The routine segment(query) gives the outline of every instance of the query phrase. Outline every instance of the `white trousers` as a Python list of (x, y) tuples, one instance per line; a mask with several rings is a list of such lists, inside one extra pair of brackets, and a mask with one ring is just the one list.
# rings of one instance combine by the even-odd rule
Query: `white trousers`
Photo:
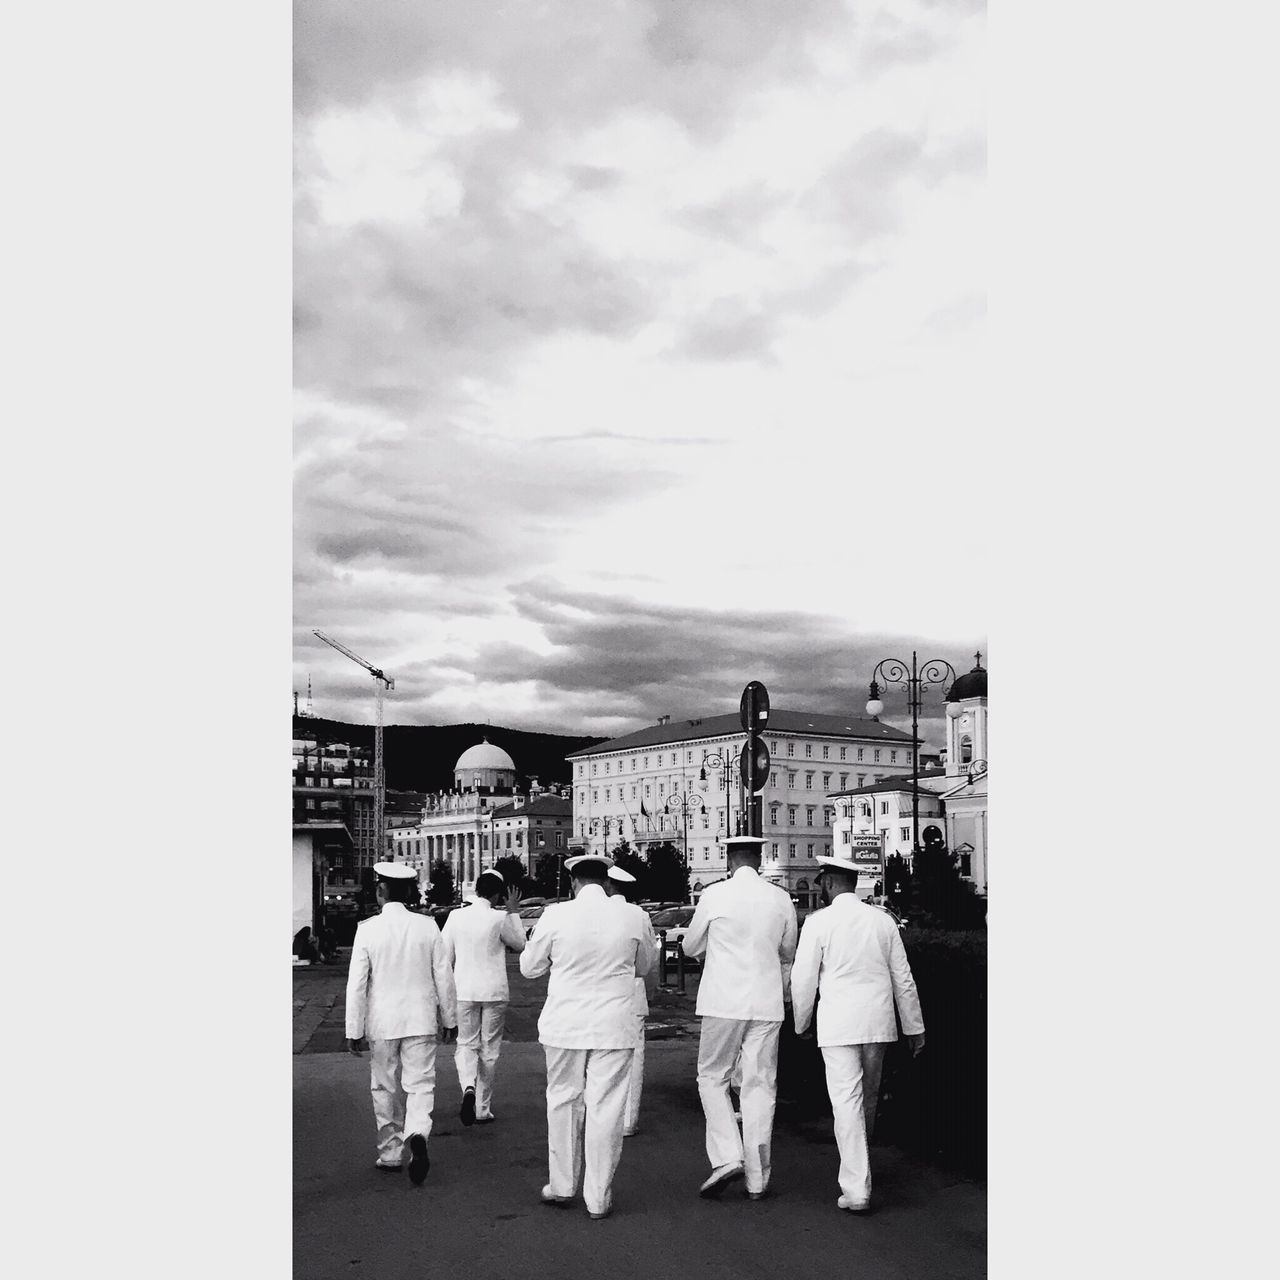
[(416, 1036), (397, 1039), (370, 1039), (372, 1104), (378, 1135), (378, 1157), (391, 1164), (402, 1159), (404, 1145), (410, 1135), (419, 1132), (425, 1139), (431, 1133), (435, 1082), (435, 1062), (437, 1043), (435, 1036)]
[(634, 1049), (573, 1050), (544, 1045), (547, 1069), (547, 1098), (549, 1183), (553, 1195), (567, 1197), (575, 1196), (580, 1174), (584, 1199), (589, 1212), (606, 1212), (611, 1206), (611, 1185), (622, 1150), (626, 1095)]
[(630, 1130), (637, 1129), (643, 1084), (645, 1040), (644, 1031), (645, 1020), (643, 1015), (638, 1015), (637, 1041), (630, 1069), (624, 1113), (624, 1129)]
[[(706, 1122), (706, 1152), (712, 1168), (740, 1162), (744, 1165), (747, 1190), (760, 1193), (768, 1186), (771, 1168), (771, 1140), (776, 1101), (776, 1080), (780, 1021), (746, 1021), (703, 1016), (700, 1036), (697, 1082)], [(740, 1108), (742, 1117), (741, 1133), (735, 1120), (729, 1089), (740, 1054), (741, 1064)]]
[(828, 1091), (833, 1108), (834, 1128), (840, 1159), (838, 1180), (842, 1195), (858, 1204), (865, 1204), (871, 1194), (871, 1178), (868, 1143), (874, 1127), (883, 1064), (887, 1047), (885, 1042), (822, 1047)]
[(485, 1118), (491, 1115), (493, 1081), (502, 1044), (507, 1003), (458, 1000), (457, 1004), (458, 1016), (458, 1033), (455, 1062), (460, 1084), (464, 1092), (468, 1087), (476, 1090), (476, 1118)]

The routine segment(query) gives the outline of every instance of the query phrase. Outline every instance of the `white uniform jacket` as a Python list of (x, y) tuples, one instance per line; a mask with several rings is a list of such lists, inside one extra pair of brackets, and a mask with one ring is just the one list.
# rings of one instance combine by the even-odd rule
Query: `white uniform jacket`
[(517, 914), (494, 908), (485, 898), (478, 898), (469, 907), (452, 911), (446, 921), (442, 935), (447, 961), (453, 968), (457, 1000), (482, 1002), (506, 1002), (510, 996), (504, 951), (521, 952), (525, 945), (524, 931)]
[(446, 960), (440, 930), (431, 918), (411, 912), (400, 902), (387, 902), (379, 915), (358, 923), (351, 957), (346, 996), (346, 1034), (348, 1038), (394, 1039), (438, 1034), (437, 1011), (444, 1027), (456, 1026), (456, 1001), (452, 971)]
[(801, 933), (792, 974), (792, 993), (796, 1031), (803, 1032), (808, 1026), (818, 991), (817, 1039), (819, 1047), (896, 1041), (898, 1037), (894, 1008), (896, 1002), (904, 1033), (910, 1035), (925, 1031), (918, 995), (898, 927), (887, 913), (859, 901), (852, 893), (842, 893), (829, 906), (810, 915)]
[[(610, 898), (611, 904), (624, 913), (636, 913), (641, 924), (648, 930), (653, 943), (655, 960), (657, 953), (657, 939), (653, 932), (649, 915), (641, 908), (619, 895), (615, 895)], [(632, 1007), (635, 1014), (643, 1016), (649, 1012), (645, 977), (638, 974), (635, 981), (635, 993)]]
[(540, 1043), (564, 1049), (632, 1049), (635, 1045), (635, 978), (648, 973), (656, 958), (656, 946), (647, 919), (642, 922), (643, 911), (621, 911), (610, 905), (603, 887), (588, 883), (573, 901), (548, 906), (540, 918), (519, 960), (522, 974), (533, 979), (550, 971), (547, 997), (538, 1025)]
[(681, 945), (687, 955), (706, 957), (696, 1005), (697, 1015), (738, 1020), (781, 1021), (784, 1015), (784, 989), (797, 942), (797, 920), (794, 906), (785, 890), (761, 878), (753, 868), (739, 867), (729, 879), (711, 885), (703, 892)]

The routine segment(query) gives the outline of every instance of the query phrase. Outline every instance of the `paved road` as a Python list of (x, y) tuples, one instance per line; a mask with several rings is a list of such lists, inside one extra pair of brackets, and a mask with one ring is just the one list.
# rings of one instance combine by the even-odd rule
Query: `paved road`
[(466, 1129), (457, 1121), (458, 1085), (450, 1048), (439, 1052), (431, 1173), (424, 1187), (413, 1189), (405, 1176), (374, 1171), (374, 1130), (368, 1092), (368, 1061), (341, 1052), (342, 972), (337, 969), (295, 972), (295, 1010), (303, 1043), (294, 1060), (295, 1277), (306, 1280), (377, 1276), (379, 1280), (457, 1276), (462, 1280), (575, 1280), (605, 1273), (626, 1280), (693, 1274), (703, 1280), (747, 1280), (849, 1273), (863, 1280), (962, 1280), (985, 1276), (986, 1188), (939, 1171), (886, 1146), (872, 1148), (880, 1210), (864, 1219), (835, 1210), (837, 1157), (829, 1119), (803, 1117), (780, 1105), (775, 1134), (771, 1196), (753, 1203), (735, 1188), (719, 1202), (701, 1200), (695, 1192), (707, 1170), (694, 1074), (697, 1032), (688, 1000), (662, 999), (648, 1047), (640, 1133), (626, 1142), (615, 1186), (613, 1217), (593, 1223), (579, 1201), (569, 1209), (548, 1209), (537, 1198), (546, 1177), (543, 1055), (534, 1030), (542, 985), (513, 978), (512, 1041), (504, 1047), (495, 1092), (496, 1125)]

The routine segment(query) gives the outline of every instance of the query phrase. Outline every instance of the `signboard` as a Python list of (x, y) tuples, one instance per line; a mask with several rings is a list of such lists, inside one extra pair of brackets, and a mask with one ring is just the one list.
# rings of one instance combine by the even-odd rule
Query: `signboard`
[(880, 864), (882, 855), (882, 844), (879, 834), (862, 833), (853, 835), (853, 843), (852, 857), (854, 862)]

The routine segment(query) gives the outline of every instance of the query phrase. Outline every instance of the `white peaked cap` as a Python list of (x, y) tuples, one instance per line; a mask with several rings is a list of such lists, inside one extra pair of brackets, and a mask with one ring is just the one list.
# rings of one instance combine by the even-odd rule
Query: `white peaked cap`
[(417, 871), (412, 867), (403, 863), (381, 862), (374, 865), (373, 870), (378, 877), (390, 880), (402, 880), (417, 879)]
[(630, 873), (621, 868), (616, 865), (611, 865), (608, 870), (608, 878), (623, 884), (636, 883), (636, 877)]

